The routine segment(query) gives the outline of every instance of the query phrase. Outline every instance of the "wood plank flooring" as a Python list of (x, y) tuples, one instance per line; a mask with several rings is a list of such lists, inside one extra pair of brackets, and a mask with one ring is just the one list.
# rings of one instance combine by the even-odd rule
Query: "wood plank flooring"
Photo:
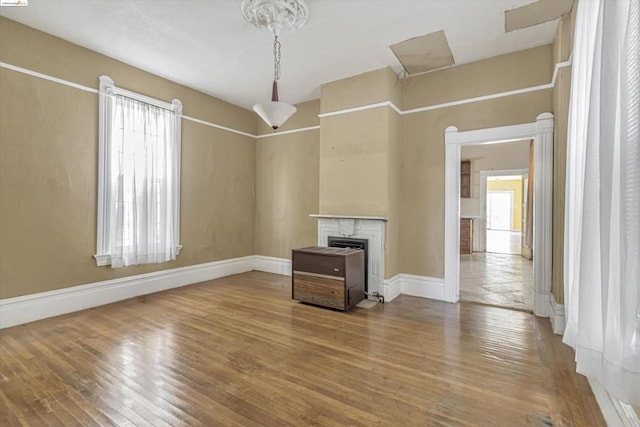
[(600, 426), (605, 425), (586, 380), (575, 373), (572, 351), (551, 333), (549, 322), (526, 313), (470, 304), (456, 305), (407, 296), (369, 310), (359, 308), (343, 313), (291, 301), (289, 277), (253, 272), (155, 294), (0, 331), (0, 425), (155, 425), (250, 426), (254, 425), (533, 426)]

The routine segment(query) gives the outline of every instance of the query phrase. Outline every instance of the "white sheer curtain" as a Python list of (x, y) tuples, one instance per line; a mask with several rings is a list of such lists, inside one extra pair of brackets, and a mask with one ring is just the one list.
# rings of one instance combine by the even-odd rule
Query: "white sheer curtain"
[(116, 94), (113, 101), (112, 129), (110, 137), (110, 214), (110, 236), (111, 264), (113, 268), (148, 263), (158, 263), (176, 259), (177, 240), (174, 226), (176, 219), (175, 203), (177, 199), (176, 175), (178, 171), (179, 143), (175, 140), (177, 115), (171, 111)]
[(575, 349), (578, 372), (596, 380), (612, 395), (627, 403), (640, 405), (640, 212), (639, 71), (638, 0), (579, 0), (578, 5), (574, 44), (568, 138), (565, 218), (565, 269), (564, 274), (567, 323), (563, 341)]

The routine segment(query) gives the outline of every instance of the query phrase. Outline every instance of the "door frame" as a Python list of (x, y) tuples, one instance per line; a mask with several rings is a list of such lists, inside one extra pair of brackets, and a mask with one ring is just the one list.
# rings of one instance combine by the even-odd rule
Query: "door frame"
[(492, 176), (519, 175), (523, 178), (525, 174), (528, 174), (528, 168), (523, 168), (521, 169), (487, 170), (480, 170), (479, 195), (479, 206), (480, 218), (476, 219), (480, 222), (477, 227), (474, 226), (474, 245), (473, 250), (477, 252), (486, 252), (486, 240), (487, 218), (486, 206), (487, 184), (487, 177)]
[(534, 241), (533, 245), (535, 253), (533, 262), (534, 278), (534, 315), (548, 318), (549, 296), (551, 292), (552, 219), (553, 139), (554, 121), (553, 114), (546, 112), (537, 116), (536, 122), (507, 126), (459, 132), (455, 126), (448, 126), (445, 131), (445, 226), (444, 257), (444, 296), (446, 301), (459, 302), (459, 269), (460, 265), (459, 252), (460, 241), (459, 231), (460, 209), (460, 148), (464, 145), (475, 145), (510, 142), (528, 139), (534, 139)]

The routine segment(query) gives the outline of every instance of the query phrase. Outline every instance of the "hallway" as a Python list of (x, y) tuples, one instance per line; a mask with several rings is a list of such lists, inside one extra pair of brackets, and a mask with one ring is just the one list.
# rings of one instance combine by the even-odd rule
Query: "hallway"
[(533, 310), (533, 262), (517, 255), (513, 255), (493, 253), (475, 253), (468, 255), (460, 255), (460, 300), (480, 303), (529, 311)]

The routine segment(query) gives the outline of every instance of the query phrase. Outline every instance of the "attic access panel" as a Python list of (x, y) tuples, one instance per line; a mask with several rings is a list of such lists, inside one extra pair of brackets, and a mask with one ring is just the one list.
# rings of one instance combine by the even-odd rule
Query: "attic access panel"
[(411, 75), (454, 65), (454, 60), (444, 30), (440, 30), (429, 34), (412, 38), (390, 46), (392, 51), (398, 59), (408, 74)]

